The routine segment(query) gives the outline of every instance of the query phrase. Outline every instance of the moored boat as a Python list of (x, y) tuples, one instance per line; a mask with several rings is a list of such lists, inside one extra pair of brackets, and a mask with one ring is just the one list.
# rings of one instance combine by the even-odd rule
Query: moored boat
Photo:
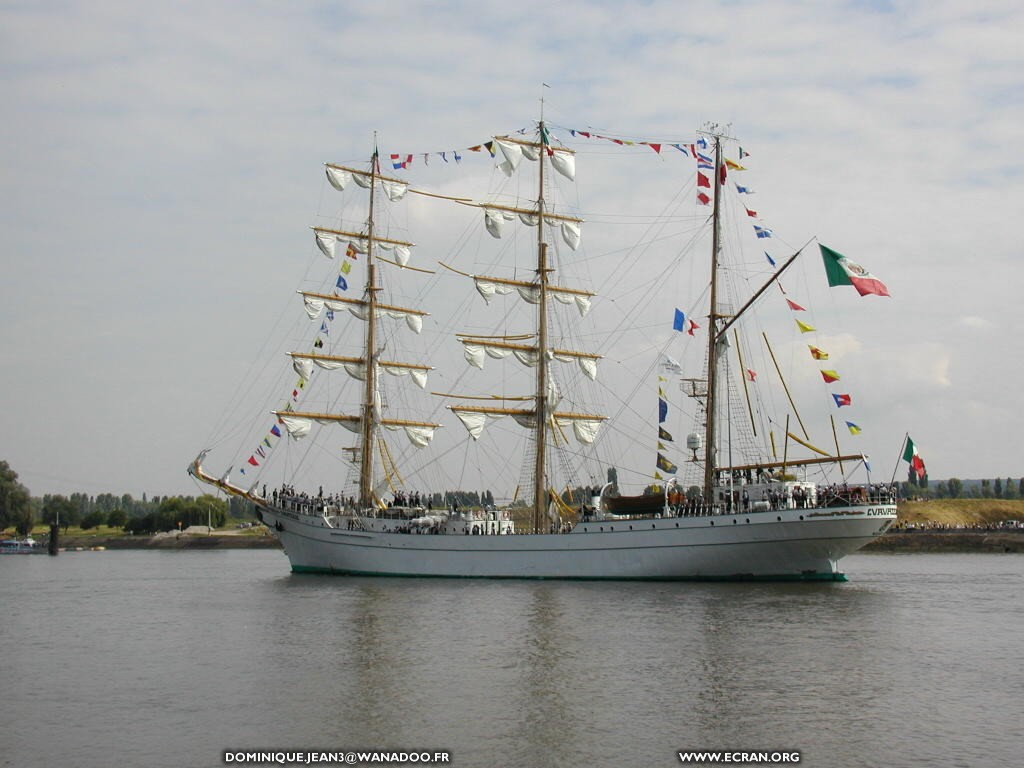
[(0, 554), (45, 554), (47, 550), (45, 547), (30, 536), (27, 537), (7, 539), (0, 541)]

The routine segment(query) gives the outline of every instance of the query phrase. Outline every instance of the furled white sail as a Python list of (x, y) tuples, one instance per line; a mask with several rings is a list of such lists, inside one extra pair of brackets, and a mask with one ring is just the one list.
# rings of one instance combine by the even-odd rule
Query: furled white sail
[(490, 304), (490, 299), (496, 294), (505, 295), (512, 292), (512, 287), (502, 284), (493, 282), (484, 278), (475, 277), (474, 280), (477, 290), (484, 299), (486, 303)]
[(601, 425), (601, 420), (597, 419), (563, 419), (555, 417), (560, 426), (566, 426), (567, 422), (571, 422), (576, 439), (582, 443), (587, 444), (592, 444), (596, 438), (598, 432)]
[(280, 418), (290, 436), (295, 439), (300, 439), (305, 437), (309, 434), (312, 424), (312, 419), (299, 418), (281, 415)]
[(349, 376), (358, 380), (365, 381), (366, 377), (366, 367), (364, 362), (348, 362), (343, 364), (345, 369)]
[(550, 295), (558, 301), (564, 304), (575, 304), (581, 316), (586, 316), (591, 307), (591, 301), (589, 296), (583, 294), (573, 293), (561, 292), (554, 288), (549, 287), (548, 291)]
[[(422, 329), (422, 317), (420, 314), (394, 309), (386, 309), (378, 306), (377, 311), (378, 316), (382, 315), (395, 319), (404, 319), (408, 327), (416, 333), (420, 333)], [(366, 305), (348, 305), (347, 307), (352, 315), (361, 320), (367, 320), (368, 312)]]
[(352, 179), (353, 174), (344, 169), (333, 167), (329, 165), (326, 168), (326, 174), (329, 181), (333, 187), (339, 191), (343, 191), (347, 185)]
[(502, 235), (504, 223), (507, 221), (511, 221), (515, 218), (512, 213), (491, 208), (484, 207), (485, 221), (485, 226), (488, 232), (494, 237), (500, 239)]
[[(532, 304), (539, 303), (539, 286), (532, 284), (523, 284), (518, 281), (498, 282), (493, 278), (474, 276), (473, 279), (477, 290), (488, 305), (495, 295), (506, 295), (512, 292), (513, 288), (518, 292), (522, 299)], [(548, 285), (548, 294), (563, 304), (575, 304), (581, 316), (586, 316), (591, 307), (591, 294), (555, 286)]]
[[(326, 169), (327, 178), (333, 187), (339, 191), (343, 191), (350, 181), (354, 179), (361, 188), (370, 188), (374, 174), (349, 168), (327, 164)], [(401, 200), (408, 190), (408, 182), (376, 174), (377, 179), (388, 198), (393, 202)]]
[(402, 199), (408, 190), (408, 184), (404, 182), (381, 179), (380, 183), (386, 195), (391, 202), (396, 202)]
[[(481, 435), (489, 415), (485, 413), (464, 411), (453, 408), (451, 409), (460, 420), (473, 440), (477, 440)], [(501, 418), (501, 416), (493, 416), (489, 418)]]
[(402, 365), (390, 365), (381, 362), (380, 367), (389, 374), (397, 377), (404, 376), (408, 376), (421, 388), (425, 388), (427, 381), (427, 373), (423, 370)]
[(523, 144), (521, 147), (523, 155), (526, 159), (535, 162), (540, 158), (540, 146), (533, 144)]
[(383, 250), (393, 252), (394, 259), (399, 265), (405, 267), (408, 263), (410, 258), (411, 250), (408, 246), (400, 244), (395, 244), (384, 242), (377, 242), (378, 246)]
[[(478, 440), (488, 422), (510, 416), (523, 428), (531, 429), (536, 426), (535, 410), (509, 410), (453, 406), (449, 409), (457, 416), (473, 440)], [(603, 418), (581, 414), (553, 413), (550, 418), (561, 427), (572, 426), (574, 435), (581, 443), (592, 444), (596, 438)]]
[(338, 424), (353, 432), (358, 432), (360, 428), (360, 420), (356, 417), (340, 419), (336, 418), (317, 418), (306, 416), (291, 415), (283, 412), (277, 414), (291, 437), (295, 439), (300, 439), (309, 435), (313, 421), (322, 424)]
[(520, 144), (496, 138), (495, 142), (501, 150), (505, 160), (498, 166), (506, 175), (511, 177), (518, 167), (523, 155), (523, 150)]
[[(467, 361), (476, 368), (483, 369), (485, 355), (495, 359), (503, 359), (510, 354), (514, 355), (519, 362), (528, 367), (535, 367), (539, 361), (539, 354), (537, 348), (528, 346), (497, 341), (491, 341), (475, 338), (460, 338), (460, 342), (464, 345), (464, 354)], [(550, 350), (548, 354), (553, 359), (563, 362), (571, 362), (576, 361), (584, 373), (592, 380), (596, 380), (597, 373), (596, 360), (600, 357), (592, 354), (563, 350)]]
[(313, 367), (313, 363), (312, 360), (304, 358), (293, 358), (293, 368), (303, 380), (307, 381), (310, 379)]
[[(321, 251), (330, 259), (335, 259), (337, 244), (342, 242), (347, 243), (358, 253), (365, 254), (368, 248), (368, 244), (365, 238), (345, 236), (332, 232), (320, 230), (314, 230), (315, 234), (316, 242)], [(382, 243), (377, 243), (383, 247)]]
[(421, 448), (426, 447), (432, 439), (436, 427), (430, 426), (396, 425), (384, 422), (382, 426), (392, 431), (403, 430), (410, 441), (415, 446)]
[(575, 160), (574, 155), (571, 151), (562, 149), (555, 148), (548, 151), (552, 166), (561, 174), (570, 180), (574, 180), (575, 172)]
[(475, 367), (482, 369), (485, 355), (495, 359), (503, 359), (512, 353), (524, 366), (533, 367), (537, 365), (539, 358), (537, 349), (519, 345), (509, 345), (496, 342), (490, 343), (476, 339), (469, 340), (460, 338), (465, 348), (465, 357), (468, 362)]
[[(347, 309), (353, 316), (364, 321), (368, 319), (368, 311), (366, 303), (360, 300), (346, 299), (342, 297), (329, 297), (324, 295), (302, 292), (304, 304), (307, 315), (313, 320), (317, 318), (325, 307), (330, 310), (339, 311)], [(422, 331), (424, 313), (385, 305), (377, 305), (377, 316), (385, 316), (395, 319), (404, 319), (408, 327), (417, 334)]]
[(316, 242), (321, 251), (330, 259), (335, 258), (335, 247), (338, 241), (337, 236), (332, 233), (327, 233), (315, 230), (315, 234)]
[(316, 319), (324, 308), (325, 303), (323, 299), (304, 295), (304, 306), (308, 316), (312, 320)]
[(571, 353), (559, 351), (551, 351), (553, 358), (562, 362), (569, 362), (576, 361), (586, 376), (592, 380), (596, 380), (597, 374), (596, 358), (592, 356), (586, 356), (580, 353)]
[(517, 291), (523, 300), (531, 304), (538, 304), (540, 300), (540, 287), (537, 285), (526, 285), (524, 286), (517, 286)]
[(581, 234), (581, 229), (578, 222), (564, 221), (561, 224), (561, 233), (564, 241), (572, 250), (576, 250), (579, 246)]

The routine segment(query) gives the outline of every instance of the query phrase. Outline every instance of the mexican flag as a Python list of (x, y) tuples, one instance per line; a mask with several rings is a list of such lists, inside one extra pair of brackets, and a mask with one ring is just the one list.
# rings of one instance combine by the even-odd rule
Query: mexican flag
[(909, 463), (917, 475), (919, 479), (923, 478), (926, 473), (925, 464), (919, 455), (912, 439), (907, 436), (906, 443), (903, 459)]
[(853, 285), (861, 296), (872, 294), (882, 296), (889, 296), (888, 290), (884, 284), (861, 266), (849, 260), (841, 254), (819, 243), (820, 250), (822, 254), (829, 286)]

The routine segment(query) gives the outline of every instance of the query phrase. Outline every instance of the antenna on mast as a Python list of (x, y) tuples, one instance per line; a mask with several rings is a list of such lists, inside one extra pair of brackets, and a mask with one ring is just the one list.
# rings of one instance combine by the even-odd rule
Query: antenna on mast
[(702, 128), (697, 131), (697, 133), (711, 136), (716, 138), (737, 141), (736, 137), (732, 133), (732, 123), (721, 124), (714, 122), (708, 121), (704, 123)]

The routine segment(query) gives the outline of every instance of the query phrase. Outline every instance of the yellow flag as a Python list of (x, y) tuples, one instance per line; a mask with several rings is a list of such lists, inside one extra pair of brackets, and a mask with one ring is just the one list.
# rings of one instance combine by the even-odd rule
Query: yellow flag
[(729, 169), (738, 171), (742, 171), (747, 170), (745, 167), (734, 161), (726, 159), (726, 165)]
[(801, 333), (805, 333), (812, 332), (816, 330), (813, 326), (804, 323), (796, 319), (796, 323)]

